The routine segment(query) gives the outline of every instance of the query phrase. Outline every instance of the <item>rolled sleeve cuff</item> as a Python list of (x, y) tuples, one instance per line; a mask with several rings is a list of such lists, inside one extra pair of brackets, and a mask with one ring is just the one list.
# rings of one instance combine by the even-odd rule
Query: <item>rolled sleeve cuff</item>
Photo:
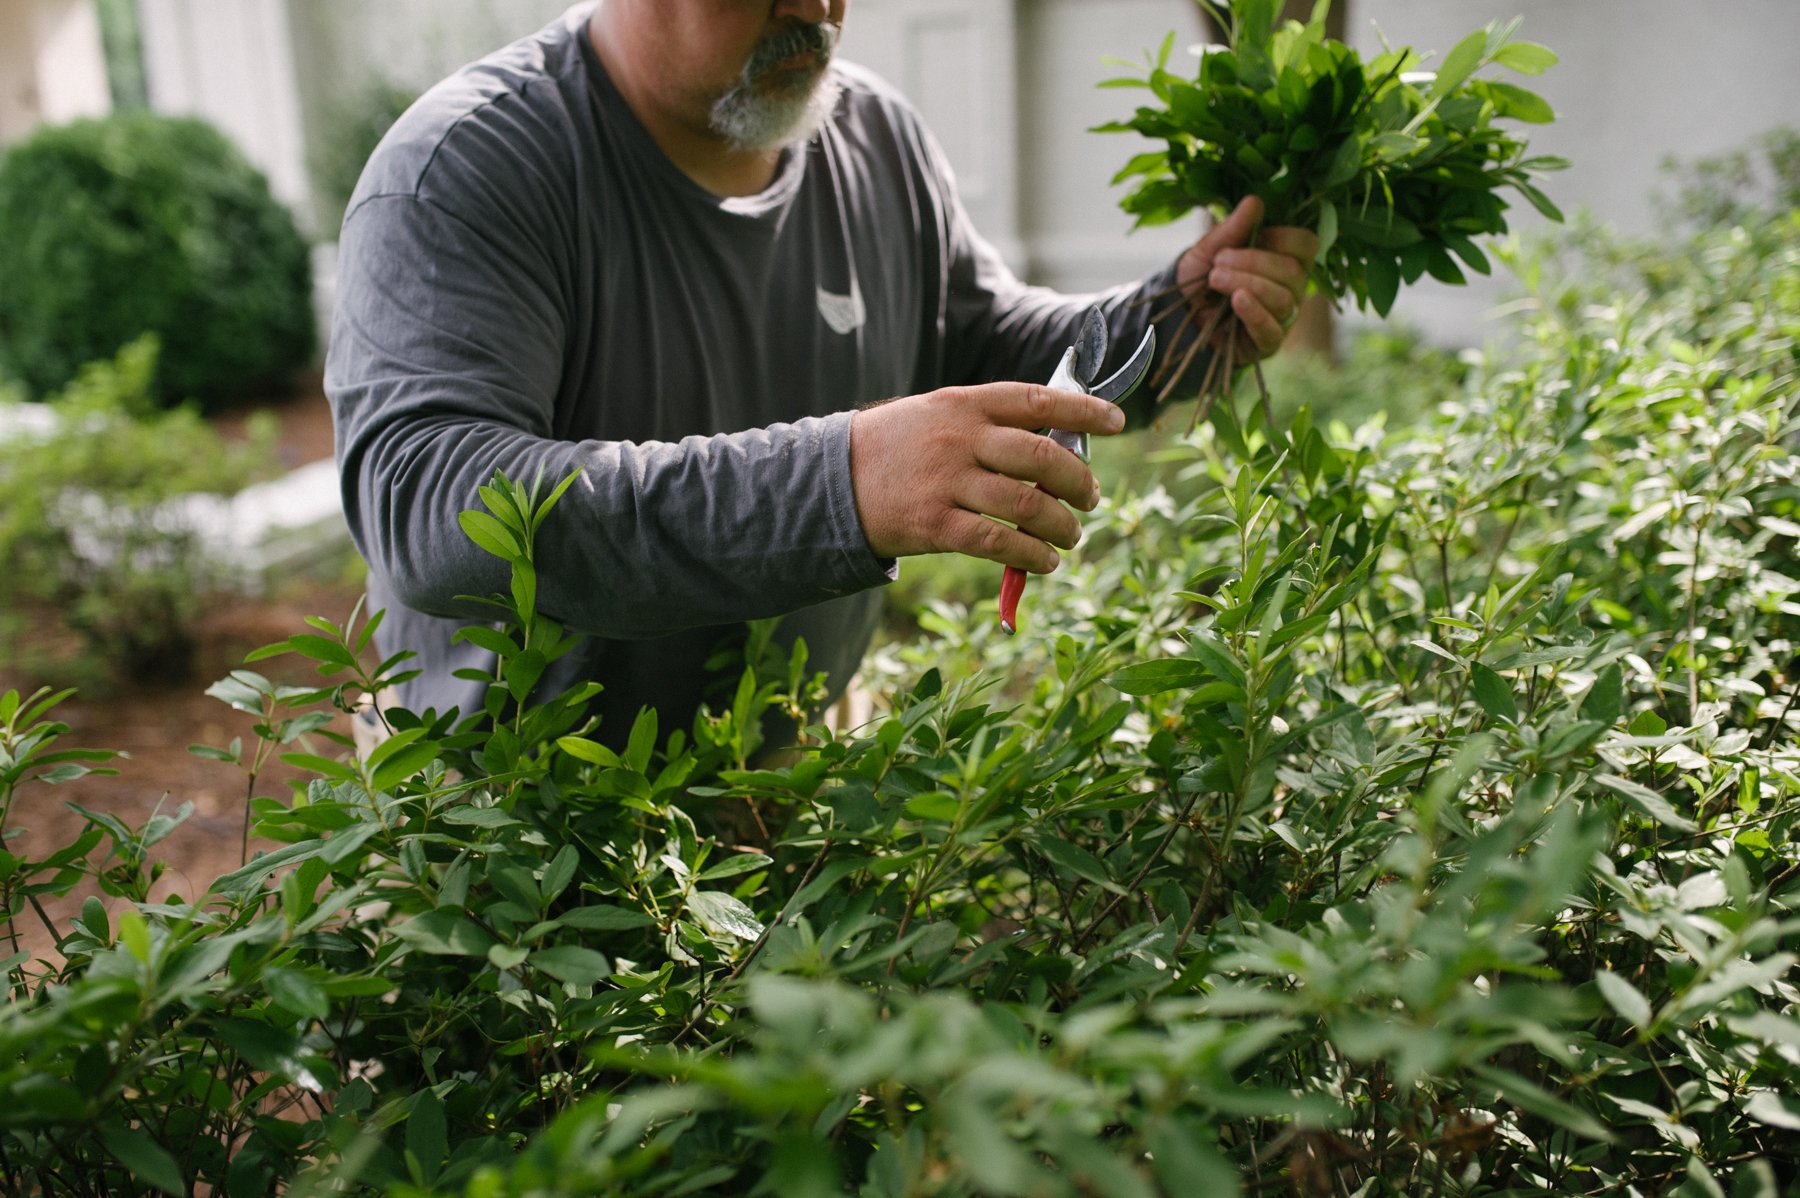
[(845, 594), (893, 582), (898, 576), (897, 559), (877, 556), (870, 546), (857, 514), (851, 466), (850, 437), (853, 412), (841, 412), (820, 419), (821, 452), (825, 464), (828, 507), (833, 542), (838, 548), (838, 565), (841, 571), (841, 585), (836, 579), (827, 584), (834, 593)]

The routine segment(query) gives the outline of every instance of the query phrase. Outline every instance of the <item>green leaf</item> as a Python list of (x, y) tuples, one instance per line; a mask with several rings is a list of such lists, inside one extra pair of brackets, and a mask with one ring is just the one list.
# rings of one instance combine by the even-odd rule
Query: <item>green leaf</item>
[(328, 864), (339, 864), (360, 850), (367, 841), (383, 830), (379, 822), (370, 821), (346, 827), (332, 834), (325, 843), (318, 857)]
[(1618, 722), (1624, 707), (1624, 690), (1622, 670), (1616, 662), (1603, 669), (1581, 704), (1579, 714), (1585, 720), (1593, 720), (1610, 727)]
[(1539, 75), (1560, 60), (1555, 53), (1543, 45), (1527, 41), (1512, 41), (1501, 47), (1494, 55), (1493, 62), (1525, 75)]
[(1494, 1087), (1500, 1096), (1521, 1109), (1541, 1117), (1580, 1136), (1609, 1143), (1613, 1140), (1612, 1134), (1595, 1116), (1546, 1091), (1534, 1083), (1508, 1070), (1485, 1064), (1471, 1066), (1473, 1072)]
[(763, 934), (764, 927), (750, 908), (740, 900), (727, 893), (715, 891), (695, 891), (689, 896), (688, 907), (700, 924), (712, 935), (730, 936), (748, 941), (755, 940)]
[[(64, 763), (35, 776), (35, 781), (50, 785), (57, 785), (80, 779), (96, 772), (85, 766), (72, 763)], [(110, 775), (116, 771), (99, 771)]]
[(529, 954), (529, 962), (531, 966), (564, 982), (581, 985), (591, 985), (610, 975), (613, 969), (606, 957), (597, 951), (573, 945), (558, 945)]
[(315, 661), (334, 666), (353, 667), (357, 664), (355, 656), (346, 647), (336, 640), (315, 634), (297, 634), (288, 638), (287, 645), (293, 650)]
[(1378, 315), (1386, 316), (1396, 299), (1400, 281), (1399, 269), (1395, 259), (1376, 253), (1368, 259), (1365, 265), (1365, 280), (1370, 304)]
[(166, 1193), (180, 1198), (187, 1192), (179, 1165), (174, 1157), (143, 1130), (125, 1127), (116, 1123), (109, 1123), (100, 1130), (101, 1138), (107, 1149), (137, 1179)]
[(1510, 685), (1494, 670), (1478, 662), (1472, 662), (1470, 667), (1474, 691), (1478, 703), (1489, 716), (1513, 724), (1517, 724), (1519, 712)]
[(512, 637), (497, 629), (483, 625), (467, 625), (457, 630), (453, 635), (453, 641), (469, 643), (499, 657), (511, 657), (523, 650)]
[(607, 904), (592, 904), (563, 912), (559, 917), (561, 924), (573, 928), (587, 930), (622, 930), (654, 926), (654, 920), (643, 912)]
[(1725, 1191), (1698, 1156), (1688, 1156), (1684, 1171), (1687, 1177), (1685, 1184), (1669, 1192), (1673, 1198), (1726, 1198)]
[(120, 914), (118, 941), (124, 945), (131, 956), (141, 963), (148, 963), (150, 959), (151, 945), (147, 924), (140, 913), (133, 909), (127, 909)]
[(535, 567), (528, 561), (521, 558), (513, 562), (510, 591), (513, 598), (514, 610), (523, 615), (533, 615), (536, 610), (537, 588), (537, 575)]
[(514, 533), (493, 516), (479, 511), (469, 510), (460, 513), (458, 519), (461, 528), (471, 541), (490, 554), (509, 562), (515, 561), (523, 556), (523, 548)]
[(407, 1153), (418, 1162), (427, 1183), (436, 1180), (448, 1153), (448, 1137), (446, 1120), (442, 1102), (434, 1090), (427, 1089), (419, 1093), (413, 1103), (407, 1122), (405, 1144)]
[(281, 754), (281, 760), (297, 769), (318, 774), (322, 777), (344, 782), (355, 781), (356, 771), (344, 762), (314, 754), (302, 753)]
[(522, 946), (495, 944), (488, 949), (487, 956), (489, 961), (503, 971), (513, 969), (525, 962), (529, 954), (529, 950)]
[(1464, 37), (1447, 55), (1438, 69), (1430, 93), (1435, 98), (1444, 97), (1462, 85), (1481, 63), (1487, 51), (1488, 34), (1487, 30), (1478, 30)]
[(1497, 115), (1533, 124), (1547, 124), (1555, 121), (1555, 113), (1550, 104), (1537, 94), (1516, 85), (1494, 81), (1483, 83), (1482, 90), (1495, 105)]
[(1728, 1017), (1726, 1022), (1734, 1032), (1773, 1047), (1785, 1045), (1800, 1050), (1800, 1020), (1780, 1015), (1770, 1011), (1759, 1011), (1748, 1015)]
[(1321, 200), (1316, 230), (1319, 243), (1316, 256), (1319, 261), (1323, 261), (1337, 240), (1339, 228), (1337, 207), (1330, 199)]
[(1429, 274), (1438, 281), (1453, 285), (1462, 285), (1466, 281), (1455, 261), (1443, 246), (1428, 242), (1423, 247), (1426, 258), (1426, 268)]
[(643, 773), (647, 771), (656, 744), (658, 729), (658, 718), (654, 707), (646, 707), (638, 713), (629, 736), (623, 760), (627, 767), (638, 773)]
[(1210, 1128), (1183, 1126), (1170, 1116), (1158, 1116), (1148, 1126), (1146, 1139), (1153, 1156), (1153, 1167), (1165, 1194), (1221, 1195), (1239, 1192), (1239, 1173), (1216, 1149), (1217, 1132)]
[(1521, 178), (1514, 178), (1513, 187), (1541, 214), (1551, 220), (1559, 222), (1565, 220), (1562, 212), (1550, 199), (1534, 186)]
[(235, 709), (257, 716), (262, 715), (264, 697), (272, 693), (272, 684), (260, 675), (247, 670), (234, 670), (226, 678), (212, 684), (205, 692), (208, 696), (219, 699)]
[(474, 957), (485, 957), (490, 947), (496, 943), (492, 935), (468, 918), (453, 910), (436, 909), (393, 925), (394, 934), (422, 952), (439, 955)]
[(1595, 774), (1592, 780), (1620, 795), (1626, 802), (1657, 823), (1685, 832), (1698, 830), (1693, 821), (1682, 815), (1660, 794), (1634, 781), (1613, 775)]
[(1064, 840), (1047, 830), (1031, 841), (1032, 847), (1057, 866), (1076, 876), (1116, 890), (1121, 889), (1113, 880), (1101, 860), (1080, 846)]
[(328, 997), (339, 998), (375, 997), (391, 993), (396, 989), (393, 980), (377, 975), (356, 976), (332, 974), (324, 978), (319, 984), (321, 989)]
[(1745, 1100), (1743, 1108), (1746, 1115), (1766, 1125), (1800, 1132), (1800, 1101), (1793, 1097), (1768, 1090), (1757, 1090)]
[(478, 488), (478, 495), (485, 507), (510, 531), (524, 530), (525, 514), (514, 500), (512, 483), (496, 470), (493, 482)]
[(708, 867), (699, 874), (697, 880), (708, 881), (738, 876), (764, 867), (772, 863), (772, 858), (763, 853), (752, 852), (733, 855)]
[(537, 506), (532, 515), (531, 526), (533, 533), (557, 504), (568, 489), (584, 472), (579, 468), (565, 476)]
[(1128, 666), (1114, 672), (1108, 679), (1109, 684), (1125, 694), (1143, 696), (1197, 686), (1211, 679), (1211, 671), (1194, 659), (1178, 658), (1147, 661)]
[(1424, 138), (1397, 131), (1389, 131), (1377, 135), (1368, 141), (1368, 149), (1376, 160), (1391, 163), (1397, 163), (1415, 154), (1427, 144)]
[(1364, 151), (1366, 147), (1365, 140), (1359, 135), (1352, 135), (1342, 142), (1334, 153), (1322, 187), (1326, 189), (1339, 187), (1355, 178), (1362, 168)]
[(1652, 1020), (1652, 1005), (1632, 983), (1619, 975), (1607, 970), (1598, 970), (1594, 976), (1596, 987), (1611, 1007), (1625, 1020), (1642, 1031), (1648, 1029)]
[(264, 971), (262, 979), (266, 990), (272, 999), (293, 1014), (310, 1020), (324, 1020), (329, 1012), (328, 1000), (320, 986), (302, 971), (282, 967), (270, 967)]
[(1541, 750), (1542, 756), (1547, 760), (1578, 754), (1586, 750), (1607, 731), (1608, 726), (1600, 721), (1582, 719), (1548, 729)]
[(480, 807), (465, 803), (451, 806), (442, 811), (439, 818), (446, 824), (457, 826), (467, 826), (494, 829), (518, 825), (522, 822), (503, 809), (491, 807)]
[(904, 810), (907, 815), (915, 819), (931, 821), (948, 822), (954, 821), (961, 809), (961, 802), (955, 794), (942, 791), (932, 791), (914, 797), (905, 804)]
[(387, 760), (371, 776), (370, 783), (371, 789), (377, 792), (391, 792), (395, 786), (419, 773), (437, 759), (440, 753), (439, 747), (434, 741), (411, 746)]
[(597, 742), (577, 736), (563, 736), (556, 741), (557, 747), (565, 753), (580, 760), (608, 768), (618, 768), (622, 763), (618, 755), (611, 749)]
[(425, 741), (422, 746), (415, 742), (425, 735), (425, 729), (402, 729), (372, 749), (368, 760), (372, 790), (384, 790), (423, 767), (423, 763), (406, 770), (397, 770), (390, 765), (397, 758), (404, 763), (418, 759), (418, 748), (425, 750), (425, 764), (438, 754), (436, 741)]
[(565, 844), (556, 854), (546, 869), (539, 885), (545, 903), (553, 901), (571, 882), (579, 865), (579, 853), (573, 844)]
[(77, 921), (79, 925), (88, 935), (101, 944), (109, 944), (112, 938), (108, 915), (105, 905), (99, 897), (91, 895), (85, 899)]
[(324, 839), (314, 838), (295, 843), (273, 851), (255, 856), (245, 865), (216, 879), (211, 887), (214, 893), (224, 895), (244, 893), (258, 886), (278, 869), (320, 855), (327, 845)]

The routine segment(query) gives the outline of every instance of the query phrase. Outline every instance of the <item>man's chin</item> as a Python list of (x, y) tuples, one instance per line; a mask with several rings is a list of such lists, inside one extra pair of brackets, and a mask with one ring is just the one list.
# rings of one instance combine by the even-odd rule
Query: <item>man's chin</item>
[(713, 104), (710, 126), (736, 149), (755, 152), (775, 150), (809, 139), (827, 120), (836, 103), (839, 86), (828, 81), (826, 66), (809, 66), (802, 70), (773, 71), (756, 81), (755, 88), (740, 86)]
[(822, 81), (824, 72), (821, 68), (806, 67), (776, 73), (762, 83), (759, 89), (763, 94), (781, 97), (785, 99), (803, 100), (810, 97)]

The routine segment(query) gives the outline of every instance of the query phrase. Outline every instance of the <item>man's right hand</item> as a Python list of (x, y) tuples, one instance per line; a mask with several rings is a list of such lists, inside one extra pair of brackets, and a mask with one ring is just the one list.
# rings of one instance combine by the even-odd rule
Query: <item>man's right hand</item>
[(1123, 410), (1100, 398), (1023, 383), (995, 383), (900, 398), (856, 411), (852, 419), (850, 452), (855, 503), (869, 546), (880, 557), (952, 551), (1046, 574), (1056, 569), (1061, 559), (1053, 547), (1073, 548), (1080, 538), (1080, 524), (1064, 504), (1089, 512), (1099, 502), (1099, 486), (1084, 461), (1035, 430), (1052, 428), (1106, 435), (1123, 429)]

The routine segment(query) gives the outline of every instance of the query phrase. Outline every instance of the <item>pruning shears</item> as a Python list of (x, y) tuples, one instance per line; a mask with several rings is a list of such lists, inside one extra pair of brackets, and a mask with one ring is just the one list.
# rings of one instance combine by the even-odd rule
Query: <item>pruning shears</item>
[[(1098, 306), (1088, 308), (1073, 345), (1067, 348), (1047, 384), (1052, 388), (1094, 395), (1117, 405), (1130, 395), (1143, 379), (1155, 350), (1155, 329), (1147, 330), (1135, 351), (1121, 368), (1103, 381), (1096, 382), (1107, 353), (1108, 335), (1106, 324)], [(1017, 630), (1017, 606), (1029, 576), (1024, 570), (1007, 565), (1003, 574), (999, 603), (1001, 627), (1010, 635)], [(1085, 461), (1090, 459), (1089, 434), (1048, 428), (1040, 432)]]

